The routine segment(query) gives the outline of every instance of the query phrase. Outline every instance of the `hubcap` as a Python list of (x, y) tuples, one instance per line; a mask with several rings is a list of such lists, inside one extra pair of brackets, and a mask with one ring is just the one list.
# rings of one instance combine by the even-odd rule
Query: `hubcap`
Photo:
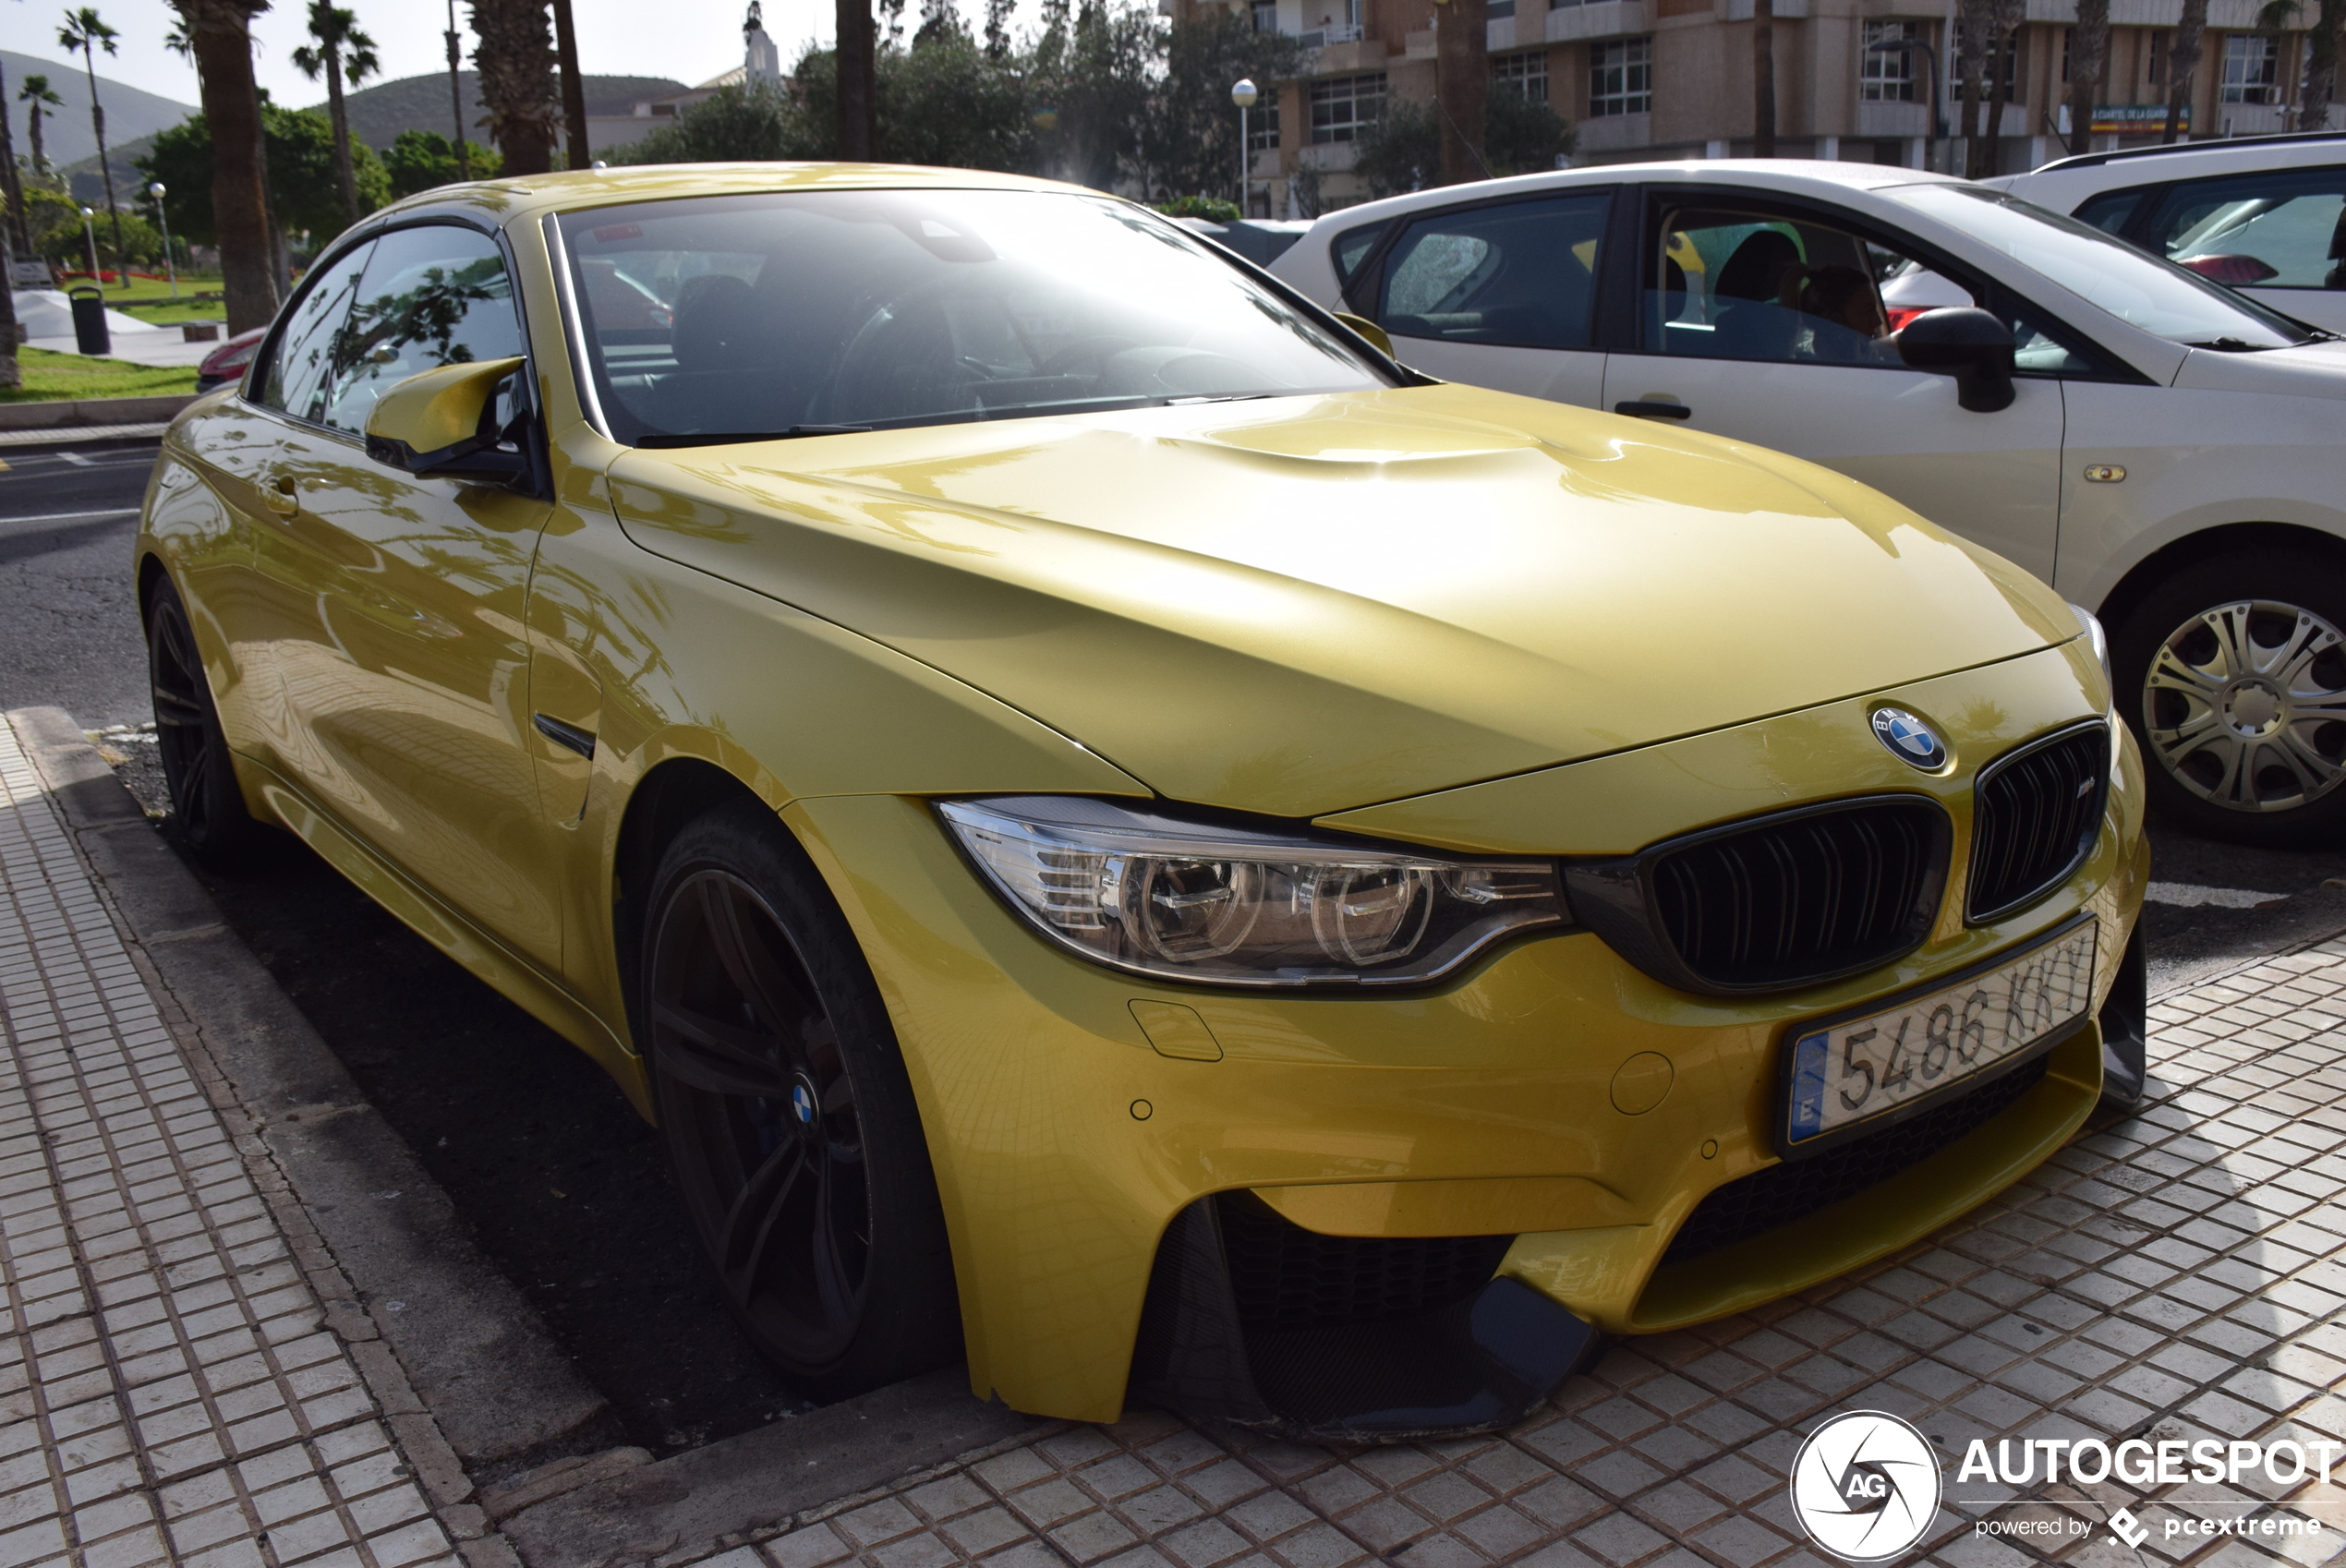
[(854, 1092), (831, 1024), (781, 923), (753, 887), (726, 870), (707, 868), (684, 878), (660, 914), (647, 987), (654, 1069), (686, 1199), (733, 1301), (771, 1348), (800, 1369), (818, 1367), (845, 1352), (861, 1321), (871, 1236), (865, 1157)]
[(2171, 632), (2154, 655), (2142, 693), (2143, 717), (2151, 752), (2171, 778), (2199, 798), (2228, 810), (2267, 813), (2301, 808), (2346, 779), (2346, 636), (2321, 616), (2279, 600), (2243, 600), (2204, 610)]

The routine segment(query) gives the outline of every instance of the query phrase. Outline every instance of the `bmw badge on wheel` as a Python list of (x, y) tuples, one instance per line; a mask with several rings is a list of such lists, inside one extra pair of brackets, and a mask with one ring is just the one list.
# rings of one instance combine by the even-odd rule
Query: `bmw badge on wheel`
[(1801, 1524), (1817, 1544), (1831, 1554), (1853, 1562), (1879, 1562), (1905, 1552), (1929, 1533), (1941, 1505), (1940, 1464), (1928, 1441), (1910, 1424), (1889, 1414), (1860, 1410), (1832, 1417), (1810, 1434), (1796, 1458), (1791, 1479), (1791, 1497)]

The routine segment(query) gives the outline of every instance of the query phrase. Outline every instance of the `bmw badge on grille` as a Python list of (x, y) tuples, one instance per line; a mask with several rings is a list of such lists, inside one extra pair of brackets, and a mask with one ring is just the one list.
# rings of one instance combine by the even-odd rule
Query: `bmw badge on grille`
[(1870, 721), (1874, 734), (1894, 754), (1920, 770), (1936, 771), (1949, 760), (1947, 746), (1926, 721), (1902, 708), (1884, 706), (1873, 711)]

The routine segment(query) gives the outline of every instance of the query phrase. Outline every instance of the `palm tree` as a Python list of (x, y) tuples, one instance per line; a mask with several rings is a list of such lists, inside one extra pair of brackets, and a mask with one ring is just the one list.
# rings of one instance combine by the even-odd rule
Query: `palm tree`
[(2070, 152), (2081, 154), (2090, 150), (2093, 114), (2102, 92), (2108, 63), (2110, 34), (2110, 0), (2077, 0), (2076, 22), (2071, 35)]
[(202, 110), (213, 146), (212, 204), (222, 258), (227, 331), (233, 335), (269, 323), (280, 302), (270, 236), (262, 122), (252, 65), (251, 18), (268, 8), (269, 0), (173, 0), (198, 68)]
[[(2293, 129), (2300, 131), (2327, 130), (2330, 105), (2333, 100), (2341, 30), (2346, 30), (2346, 4), (2339, 0), (2314, 0)], [(2279, 34), (2299, 26), (2306, 0), (2268, 0), (2258, 14), (2258, 30)]]
[(355, 13), (320, 0), (311, 0), (308, 28), (318, 47), (298, 46), (292, 54), (296, 66), (314, 80), (323, 74), (328, 90), (337, 175), (347, 223), (356, 223), (360, 216), (344, 85), (355, 87), (379, 69), (372, 38), (357, 28)]
[(5, 184), (10, 225), (13, 229), (15, 244), (19, 251), (30, 254), (29, 229), (20, 178), (13, 146), (12, 131), (6, 109), (5, 72), (0, 70), (0, 184)]
[(45, 153), (42, 127), (45, 105), (50, 112), (64, 107), (64, 101), (53, 89), (45, 74), (31, 73), (25, 77), (18, 94), (19, 100), (27, 103), (28, 128), (33, 173), (43, 177), (51, 171)]
[(503, 154), (503, 173), (532, 175), (549, 171), (560, 103), (555, 78), (555, 57), (545, 0), (472, 0), (472, 21), (478, 42), (475, 54), (479, 94), (488, 113), (485, 122)]
[(129, 288), (130, 280), (122, 240), (121, 225), (105, 140), (103, 116), (94, 72), (94, 53), (101, 47), (111, 55), (118, 54), (115, 43), (118, 34), (103, 21), (93, 6), (68, 9), (57, 34), (60, 48), (83, 54), (90, 89), (91, 117), (113, 233), (115, 265), (123, 287)]
[(2180, 21), (2172, 39), (2168, 58), (2169, 95), (2161, 139), (2162, 144), (2173, 144), (2189, 108), (2194, 75), (2201, 53), (2208, 8), (2207, 0), (2183, 0)]

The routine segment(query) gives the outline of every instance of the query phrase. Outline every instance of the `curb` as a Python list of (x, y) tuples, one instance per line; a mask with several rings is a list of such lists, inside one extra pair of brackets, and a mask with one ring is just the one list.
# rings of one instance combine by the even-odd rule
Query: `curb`
[(38, 400), (0, 404), (0, 432), (88, 427), (142, 426), (158, 422), (166, 424), (203, 394), (169, 394), (151, 396), (66, 400)]
[(13, 430), (0, 429), (0, 451), (67, 445), (84, 447), (158, 441), (170, 428), (166, 423), (77, 427), (60, 427)]
[(309, 1024), (225, 924), (204, 889), (161, 838), (134, 798), (62, 709), (27, 707), (5, 716), (64, 815), (68, 830), (163, 994), (184, 1012), (193, 1041), (224, 1080), (345, 1284), (338, 1291), (319, 1281), (332, 1328), (353, 1346), (371, 1378), (385, 1346), (413, 1393), (402, 1405), (390, 1390), (377, 1389), (393, 1418), (429, 1412), (457, 1459), (477, 1480), (614, 1441), (606, 1402), (577, 1375), (524, 1297), (479, 1255), (450, 1201), (371, 1106)]

